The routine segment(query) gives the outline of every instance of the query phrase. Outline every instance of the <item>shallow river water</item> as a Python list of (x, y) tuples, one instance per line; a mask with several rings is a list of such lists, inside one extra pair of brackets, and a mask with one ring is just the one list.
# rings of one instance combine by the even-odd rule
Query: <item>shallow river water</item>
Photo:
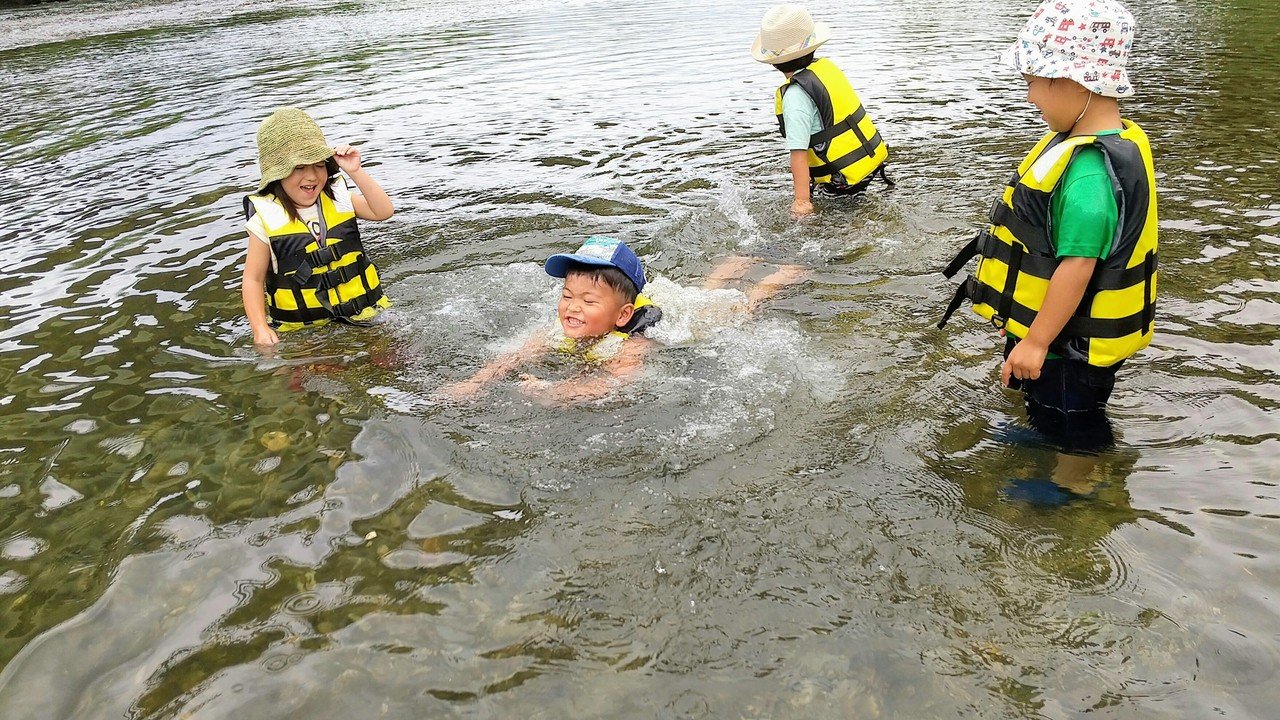
[[(1009, 171), (1043, 129), (1019, 79), (996, 59), (1034, 3), (1009, 0), (815, 0), (808, 7), (836, 31), (825, 52), (846, 69), (891, 147), (895, 190), (879, 184), (855, 202), (822, 201), (812, 220), (790, 219), (787, 170), (771, 111), (776, 74), (746, 53), (767, 2), (653, 0), (172, 2), (144, 0), (0, 8), (0, 86), (11, 102), (0, 132), (5, 259), (0, 292), (0, 718), (843, 717), (1272, 717), (1280, 700), (1280, 390), (1279, 7), (1268, 0), (1133, 0), (1140, 27), (1132, 73), (1140, 94), (1124, 108), (1153, 138), (1161, 199), (1161, 295), (1155, 344), (1123, 369), (1111, 405), (1119, 443), (1095, 459), (1059, 455), (1027, 430), (1020, 399), (998, 388), (997, 337), (971, 315), (934, 328), (953, 286), (936, 272), (977, 225)], [(283, 103), (307, 108), (334, 142), (355, 142), (398, 207), (394, 219), (364, 229), (396, 305), (387, 324), (289, 335), (277, 353), (256, 352), (240, 304), (240, 198), (256, 181), (255, 123)], [(642, 380), (595, 404), (550, 408), (503, 382), (476, 403), (443, 404), (436, 394), (551, 317), (556, 288), (537, 263), (592, 233), (625, 237), (645, 258), (668, 316)], [(699, 282), (720, 258), (740, 253), (809, 267), (809, 275), (745, 319), (717, 319)]]

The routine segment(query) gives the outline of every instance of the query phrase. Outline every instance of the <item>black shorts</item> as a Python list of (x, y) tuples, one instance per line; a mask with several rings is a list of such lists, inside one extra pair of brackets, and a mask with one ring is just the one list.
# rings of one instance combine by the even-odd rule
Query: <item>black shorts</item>
[[(1032, 427), (1069, 450), (1097, 452), (1114, 444), (1114, 432), (1104, 410), (1114, 388), (1116, 372), (1122, 363), (1106, 368), (1099, 368), (1078, 360), (1057, 358), (1044, 360), (1039, 379), (1031, 380), (1010, 379), (1009, 388), (1024, 390), (1028, 417)], [(1018, 340), (1009, 337), (1003, 356), (1007, 357)]]
[(831, 195), (855, 195), (864, 192), (877, 177), (882, 178), (891, 188), (895, 183), (887, 176), (883, 163), (865, 179), (854, 185), (849, 185), (844, 181), (843, 177), (838, 175), (833, 178), (836, 182), (818, 183), (810, 182), (810, 189), (811, 195), (816, 191)]

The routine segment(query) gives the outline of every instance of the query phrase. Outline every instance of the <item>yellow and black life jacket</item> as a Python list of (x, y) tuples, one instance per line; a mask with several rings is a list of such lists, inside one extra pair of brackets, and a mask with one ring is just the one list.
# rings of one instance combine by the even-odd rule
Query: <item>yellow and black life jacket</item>
[(812, 99), (818, 110), (823, 130), (811, 136), (808, 154), (811, 181), (841, 187), (858, 185), (866, 180), (883, 165), (888, 155), (887, 147), (847, 78), (831, 60), (821, 58), (795, 73), (775, 93), (775, 111), (781, 133), (786, 135), (783, 113), (783, 95), (793, 85), (797, 85)]
[(272, 261), (265, 278), (266, 304), (272, 322), (279, 330), (287, 331), (335, 320), (356, 324), (369, 320), (391, 302), (383, 294), (377, 269), (365, 256), (354, 211), (340, 211), (326, 193), (320, 193), (319, 238), (300, 219), (292, 219), (278, 200), (272, 195), (249, 195), (243, 200), (247, 219), (259, 214), (267, 231)]
[(1114, 366), (1148, 345), (1152, 339), (1157, 275), (1157, 204), (1153, 163), (1147, 137), (1138, 125), (1126, 120), (1120, 134), (1069, 136), (1065, 133), (1048, 133), (1025, 158), (991, 211), (989, 228), (978, 233), (943, 272), (950, 279), (975, 255), (981, 256), (975, 272), (958, 289), (937, 327), (942, 327), (966, 298), (972, 301), (974, 312), (1017, 338), (1024, 338), (1042, 305), (1051, 278), (1059, 264), (1053, 243), (1050, 219), (1052, 195), (1072, 158), (1086, 145), (1103, 151), (1118, 207), (1118, 222), (1109, 255), (1099, 260), (1078, 309), (1049, 348), (1055, 353), (1099, 367)]
[(662, 310), (646, 296), (640, 293), (634, 303), (634, 312), (628, 323), (596, 340), (581, 344), (573, 338), (564, 337), (561, 327), (557, 326), (556, 331), (558, 337), (553, 340), (556, 351), (568, 353), (581, 353), (582, 359), (589, 363), (602, 362), (613, 358), (620, 351), (622, 342), (635, 334), (642, 334), (662, 318)]

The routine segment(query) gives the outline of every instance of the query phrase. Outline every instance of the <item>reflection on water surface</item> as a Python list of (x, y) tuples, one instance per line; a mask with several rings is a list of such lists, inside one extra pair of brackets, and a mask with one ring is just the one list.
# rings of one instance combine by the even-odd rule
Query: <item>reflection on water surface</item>
[[(1277, 475), (1277, 164), (1274, 38), (1280, 13), (1261, 0), (1131, 4), (1142, 26), (1133, 74), (1142, 94), (1126, 110), (1153, 136), (1162, 197), (1162, 301), (1156, 344), (1123, 372), (1111, 406), (1121, 442), (1094, 460), (1059, 456), (1028, 433), (1018, 398), (994, 389), (997, 339), (976, 321), (932, 329), (950, 287), (937, 273), (1040, 129), (1017, 80), (994, 62), (1027, 9), (1021, 2), (810, 2), (837, 32), (828, 50), (849, 72), (893, 149), (897, 185), (794, 224), (768, 100), (777, 78), (745, 53), (765, 4), (649, 2), (195, 3), (189, 1), (44, 5), (0, 11), (0, 82), (19, 103), (3, 129), (10, 260), (0, 286), (0, 710), (3, 718), (562, 716), (922, 717), (1267, 716), (1274, 703)], [(331, 328), (292, 338), (271, 358), (253, 351), (239, 302), (239, 198), (255, 177), (253, 128), (285, 101), (311, 110), (334, 141), (356, 141), (400, 211), (366, 233), (396, 302), (391, 323), (372, 329)], [(593, 232), (625, 236), (644, 254), (673, 321), (642, 382), (600, 403), (557, 412), (502, 384), (477, 405), (440, 405), (435, 388), (463, 377), (550, 315), (554, 286), (536, 263)], [(809, 265), (811, 275), (741, 323), (699, 324), (698, 280), (731, 252)]]

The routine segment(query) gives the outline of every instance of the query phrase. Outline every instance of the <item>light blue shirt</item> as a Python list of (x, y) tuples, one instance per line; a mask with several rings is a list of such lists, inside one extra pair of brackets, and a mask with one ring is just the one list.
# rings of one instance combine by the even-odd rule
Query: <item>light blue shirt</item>
[(821, 118), (815, 103), (801, 87), (792, 84), (784, 94), (782, 106), (784, 126), (786, 131), (785, 144), (788, 150), (806, 150), (809, 146), (811, 136), (822, 130)]

